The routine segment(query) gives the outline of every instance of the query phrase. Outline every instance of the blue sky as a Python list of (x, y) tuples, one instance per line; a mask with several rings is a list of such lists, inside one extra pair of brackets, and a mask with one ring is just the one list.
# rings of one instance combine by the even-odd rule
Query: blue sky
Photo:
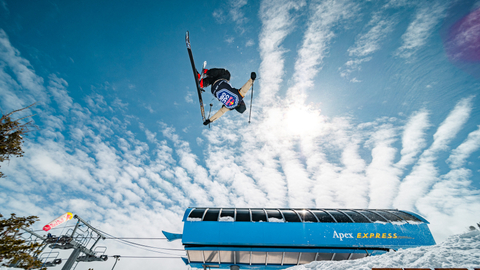
[[(256, 1), (188, 1), (183, 4), (160, 1), (85, 1), (81, 2), (2, 0), (0, 6), (0, 107), (4, 113), (38, 102), (30, 111), (39, 129), (28, 136), (25, 143), (25, 156), (1, 165), (1, 169), (8, 177), (0, 181), (0, 206), (3, 214), (36, 215), (42, 218), (38, 228), (67, 211), (73, 212), (114, 236), (161, 237), (161, 230), (181, 232), (181, 217), (187, 206), (389, 208), (414, 211), (426, 217), (438, 243), (478, 221), (480, 206), (479, 155), (480, 141), (479, 62), (478, 1)], [(206, 60), (209, 68), (222, 67), (231, 70), (233, 86), (239, 87), (248, 80), (251, 71), (258, 74), (254, 87), (252, 121), (248, 125), (248, 113), (229, 112), (208, 128), (203, 127), (184, 39), (188, 29), (197, 66)], [(108, 241), (108, 254), (134, 255), (148, 252)], [(142, 261), (146, 268), (161, 264), (173, 269), (187, 269), (178, 258), (158, 261)], [(207, 113), (211, 102), (215, 111), (220, 108), (219, 102), (213, 99), (208, 90), (204, 95)], [(145, 241), (149, 245), (179, 248), (179, 243)], [(130, 269), (136, 261), (124, 259), (115, 269)], [(99, 269), (110, 269), (112, 262), (88, 265)]]

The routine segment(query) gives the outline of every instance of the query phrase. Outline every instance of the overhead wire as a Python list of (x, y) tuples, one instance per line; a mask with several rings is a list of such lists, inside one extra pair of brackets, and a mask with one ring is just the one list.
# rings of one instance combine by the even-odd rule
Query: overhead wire
[[(177, 252), (180, 251), (185, 252), (185, 249), (173, 248), (168, 248), (146, 245), (130, 241), (124, 240), (126, 239), (149, 240), (168, 240), (164, 237), (117, 237), (107, 233), (101, 230), (97, 229), (100, 232), (106, 236), (108, 236), (104, 238), (110, 240), (115, 240), (120, 243), (126, 245), (148, 251), (161, 254), (169, 255), (171, 256), (149, 256), (151, 257), (145, 256), (125, 256), (125, 258), (182, 258), (182, 255), (174, 254), (166, 252), (158, 251), (161, 250), (165, 250)], [(71, 226), (66, 226), (66, 224), (62, 227), (52, 228), (53, 229), (62, 229), (61, 235), (66, 227), (75, 227), (75, 225)], [(90, 235), (90, 237), (83, 237), (86, 238), (97, 238)], [(26, 240), (29, 241), (35, 241), (33, 240)], [(42, 230), (36, 230), (39, 231), (44, 231)]]
[[(126, 258), (146, 259), (155, 258), (165, 258), (178, 259), (183, 257), (181, 256), (144, 256), (126, 255), (118, 255), (121, 259)], [(67, 258), (58, 258), (60, 259), (63, 261), (65, 261), (69, 259)], [(113, 255), (107, 255), (109, 258), (114, 257)]]
[[(116, 237), (105, 232), (100, 230), (97, 230), (108, 236), (104, 239), (109, 240), (117, 240), (120, 242), (124, 242), (125, 244), (127, 243), (131, 245), (135, 245), (147, 248), (156, 249), (166, 250), (177, 251), (184, 251), (184, 249), (174, 248), (166, 248), (147, 245), (146, 245), (125, 240), (126, 239), (148, 240), (167, 240), (167, 238), (163, 237)], [(40, 239), (37, 239), (33, 240), (25, 240), (25, 242), (37, 242), (43, 241)], [(98, 238), (96, 237), (91, 236), (87, 237), (83, 237), (83, 239), (90, 238)], [(76, 227), (74, 226), (65, 226), (68, 227)]]
[(166, 248), (161, 247), (157, 247), (146, 245), (141, 244), (125, 240), (117, 238), (114, 236), (102, 231), (97, 229), (97, 230), (106, 235), (112, 237), (112, 239), (116, 240), (121, 243), (126, 245), (145, 250), (152, 252), (170, 255), (176, 256), (180, 256), (177, 254), (173, 254), (155, 250), (150, 250), (153, 249), (167, 250), (176, 251), (180, 251), (184, 252), (186, 250), (182, 249)]
[[(105, 237), (105, 240), (120, 239), (129, 239), (146, 240), (167, 240), (167, 238), (163, 237)], [(98, 237), (89, 236), (87, 237), (81, 237), (85, 239), (88, 238), (95, 239)], [(42, 241), (39, 237), (38, 239), (32, 240), (25, 240), (30, 242), (35, 241)]]
[(182, 258), (181, 256), (175, 257), (159, 256), (124, 256), (120, 255), (120, 258), (140, 258), (138, 259), (147, 258), (176, 258), (174, 259)]

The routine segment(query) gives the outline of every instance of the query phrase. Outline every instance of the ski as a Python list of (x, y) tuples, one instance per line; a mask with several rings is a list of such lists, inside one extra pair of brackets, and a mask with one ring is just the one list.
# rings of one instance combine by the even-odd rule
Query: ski
[(196, 68), (195, 65), (193, 56), (190, 42), (189, 37), (189, 33), (187, 30), (185, 40), (187, 49), (192, 67), (194, 77), (198, 94), (201, 112), (202, 120), (203, 123), (206, 120), (205, 115), (204, 106), (202, 96), (202, 92), (204, 91), (200, 86), (200, 81), (204, 75), (206, 62), (204, 62), (204, 68), (202, 68), (202, 74), (199, 73)]

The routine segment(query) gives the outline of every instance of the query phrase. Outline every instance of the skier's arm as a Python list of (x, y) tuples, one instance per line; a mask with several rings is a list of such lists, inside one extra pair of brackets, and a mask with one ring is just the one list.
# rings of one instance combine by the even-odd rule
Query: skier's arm
[(217, 113), (216, 113), (206, 121), (203, 123), (206, 125), (205, 123), (209, 124), (209, 123), (213, 122), (222, 116), (225, 112), (229, 111), (229, 109), (224, 106), (222, 106)]
[(255, 79), (256, 79), (256, 75), (255, 72), (252, 72), (251, 74), (251, 78), (239, 89), (239, 93), (243, 96), (241, 97), (245, 97), (245, 96), (248, 91), (252, 86)]
[(212, 122), (216, 120), (222, 116), (225, 112), (229, 111), (229, 109), (224, 106), (222, 106), (217, 113), (215, 113), (211, 118), (210, 116), (210, 121)]

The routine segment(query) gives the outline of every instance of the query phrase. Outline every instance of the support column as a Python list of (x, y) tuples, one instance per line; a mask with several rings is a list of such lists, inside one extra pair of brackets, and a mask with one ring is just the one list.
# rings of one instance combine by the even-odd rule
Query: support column
[(73, 265), (80, 254), (80, 249), (76, 248), (74, 248), (74, 249), (67, 261), (63, 267), (62, 270), (70, 270)]

